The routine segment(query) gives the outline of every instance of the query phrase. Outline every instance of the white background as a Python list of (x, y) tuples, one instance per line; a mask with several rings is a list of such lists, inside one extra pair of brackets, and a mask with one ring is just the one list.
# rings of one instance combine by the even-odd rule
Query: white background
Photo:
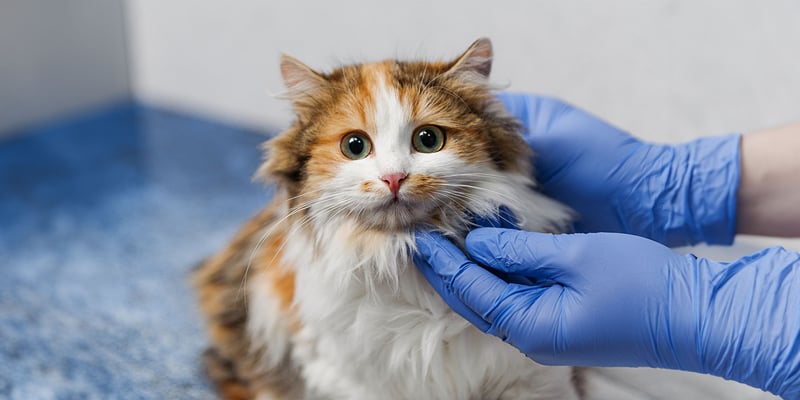
[(510, 89), (552, 94), (584, 107), (646, 139), (674, 142), (702, 135), (757, 129), (799, 119), (800, 108), (800, 2), (790, 0), (749, 2), (715, 1), (517, 1), (456, 0), (438, 1), (381, 1), (359, 0), (320, 1), (128, 0), (128, 14), (133, 86), (137, 96), (154, 102), (204, 112), (253, 125), (281, 129), (290, 118), (286, 105), (270, 96), (283, 91), (277, 63), (281, 52), (292, 55), (316, 68), (329, 69), (341, 63), (383, 59), (389, 57), (451, 58), (462, 52), (476, 37), (489, 36), (495, 45), (494, 82), (510, 84)]

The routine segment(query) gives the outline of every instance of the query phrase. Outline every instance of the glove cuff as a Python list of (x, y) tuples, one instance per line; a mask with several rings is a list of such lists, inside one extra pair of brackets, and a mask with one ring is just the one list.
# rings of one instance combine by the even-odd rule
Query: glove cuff
[[(671, 246), (689, 245), (703, 242), (716, 245), (728, 245), (733, 242), (736, 232), (737, 195), (740, 177), (740, 150), (741, 134), (736, 133), (723, 136), (702, 138), (673, 147), (674, 151), (671, 171), (682, 183), (674, 186), (666, 196), (660, 196), (663, 200), (683, 203), (684, 207), (677, 207), (681, 212), (676, 215), (664, 215), (660, 226), (665, 227), (661, 242)], [(676, 209), (662, 204), (661, 209)]]

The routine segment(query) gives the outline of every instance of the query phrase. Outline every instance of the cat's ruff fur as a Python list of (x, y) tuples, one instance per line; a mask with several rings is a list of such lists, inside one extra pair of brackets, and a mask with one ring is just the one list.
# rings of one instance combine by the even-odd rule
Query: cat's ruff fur
[[(259, 173), (275, 181), (280, 189), (272, 205), (244, 227), (228, 248), (206, 262), (195, 274), (203, 311), (207, 314), (213, 345), (206, 358), (209, 371), (225, 398), (404, 399), (580, 399), (571, 367), (541, 367), (498, 339), (484, 334), (451, 311), (412, 264), (413, 229), (420, 224), (435, 226), (458, 241), (470, 227), (470, 215), (490, 215), (501, 205), (508, 206), (526, 230), (560, 231), (570, 220), (569, 210), (532, 190), (527, 151), (517, 126), (486, 89), (492, 51), (489, 41), (482, 38), (454, 62), (403, 64), (394, 61), (345, 67), (327, 75), (317, 73), (293, 59), (285, 58), (281, 69), (299, 118), (290, 130), (268, 143), (269, 158)], [(415, 154), (408, 144), (414, 127), (420, 124), (440, 124), (453, 133), (443, 150), (434, 154)], [(340, 131), (362, 130), (371, 136), (375, 156), (353, 161), (341, 157), (337, 140)], [(396, 171), (408, 174), (399, 198), (386, 200), (388, 191), (379, 176)], [(350, 120), (341, 115), (359, 114)], [(410, 79), (412, 89), (402, 86)]]

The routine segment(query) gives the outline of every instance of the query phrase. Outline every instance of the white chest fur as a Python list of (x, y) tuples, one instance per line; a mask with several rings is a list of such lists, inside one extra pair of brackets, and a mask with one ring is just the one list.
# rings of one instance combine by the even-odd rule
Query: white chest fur
[[(291, 338), (293, 359), (300, 365), (312, 398), (357, 399), (497, 399), (501, 398), (562, 399), (576, 398), (569, 368), (547, 368), (536, 365), (516, 350), (493, 337), (484, 335), (448, 308), (406, 257), (412, 238), (393, 235), (378, 235), (352, 242), (356, 238), (341, 229), (329, 232), (318, 243), (326, 243), (313, 254), (309, 239), (296, 232), (287, 242), (285, 253), (287, 264), (296, 265), (296, 311), (302, 327)], [(269, 302), (263, 296), (251, 296), (251, 309), (259, 308), (252, 301)], [(271, 342), (283, 335), (259, 338)], [(274, 327), (276, 322), (260, 321)], [(267, 346), (274, 348), (278, 343), (271, 343)]]

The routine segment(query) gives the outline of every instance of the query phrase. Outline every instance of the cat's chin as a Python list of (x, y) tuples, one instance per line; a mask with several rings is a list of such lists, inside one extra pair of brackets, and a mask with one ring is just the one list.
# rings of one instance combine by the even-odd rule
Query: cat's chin
[(430, 219), (430, 210), (423, 205), (401, 200), (394, 200), (373, 209), (364, 212), (359, 215), (359, 223), (364, 224), (367, 228), (385, 231), (405, 231), (410, 230)]

